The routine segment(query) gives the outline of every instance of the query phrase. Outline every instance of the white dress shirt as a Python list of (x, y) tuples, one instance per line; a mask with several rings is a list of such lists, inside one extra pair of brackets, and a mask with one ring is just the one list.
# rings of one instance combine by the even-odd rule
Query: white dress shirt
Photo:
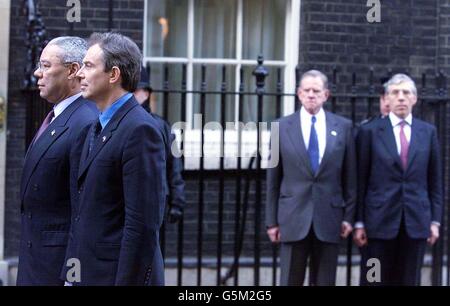
[(78, 93), (65, 99), (60, 102), (54, 106), (53, 111), (54, 111), (54, 115), (51, 121), (52, 123), (56, 118), (56, 117), (60, 115), (69, 105), (79, 98), (82, 94), (83, 93)]
[(398, 154), (400, 155), (401, 148), (400, 137), (400, 129), (401, 131), (400, 123), (403, 121), (407, 122), (404, 126), (404, 132), (408, 143), (410, 143), (411, 137), (411, 135), (412, 115), (410, 114), (404, 119), (397, 117), (394, 113), (390, 112), (389, 114), (389, 118), (391, 122), (393, 129), (393, 131), (395, 138), (397, 149)]
[[(327, 134), (326, 129), (326, 116), (322, 107), (318, 113), (314, 115), (316, 117), (315, 128), (317, 135), (318, 139), (319, 155), (319, 166), (321, 162), (324, 155), (325, 150), (326, 146), (326, 138)], [(302, 107), (300, 111), (300, 116), (301, 130), (305, 145), (307, 151), (308, 149), (311, 130), (312, 120), (312, 115), (309, 113)], [(350, 227), (352, 225), (348, 222), (343, 220), (342, 224), (346, 224)]]
[[(318, 113), (314, 116), (316, 117), (315, 128), (317, 135), (318, 139), (319, 155), (319, 166), (321, 162), (325, 151), (326, 145), (326, 118), (324, 110), (321, 108)], [(301, 128), (306, 150), (308, 150), (311, 130), (312, 120), (312, 115), (309, 113), (302, 107), (300, 111), (300, 118)]]

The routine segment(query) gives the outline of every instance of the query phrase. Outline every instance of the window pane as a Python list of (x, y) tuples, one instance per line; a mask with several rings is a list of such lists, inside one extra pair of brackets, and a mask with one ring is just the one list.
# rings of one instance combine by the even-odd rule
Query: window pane
[(188, 1), (170, 0), (160, 1), (162, 0), (148, 0), (147, 13), (147, 52), (146, 56), (153, 57), (187, 57), (187, 31)]
[[(167, 117), (168, 121), (172, 124), (179, 121), (184, 121), (184, 115), (181, 116), (181, 93), (169, 93), (167, 101), (168, 112)], [(164, 82), (165, 65), (158, 63), (152, 63), (150, 66), (150, 83), (153, 90), (163, 90), (165, 85)], [(168, 88), (173, 91), (177, 90), (181, 90), (182, 78), (182, 64), (168, 64)], [(153, 92), (151, 99), (151, 108), (153, 112), (163, 117), (165, 116), (164, 111), (164, 93)]]
[(194, 56), (197, 58), (236, 58), (236, 48), (235, 44), (236, 36), (236, 9), (237, 1), (209, 0), (195, 0), (195, 41)]
[(243, 59), (256, 59), (259, 54), (262, 54), (266, 60), (284, 60), (284, 44), (285, 32), (286, 4), (286, 0), (244, 0), (244, 4), (243, 21), (244, 25), (243, 36)]
[[(243, 106), (243, 113), (241, 116), (243, 122), (258, 122), (257, 109), (257, 104), (258, 98), (254, 95), (244, 96)], [(277, 96), (265, 95), (263, 98), (262, 116), (263, 122), (270, 122), (277, 118)], [(277, 73), (278, 67), (265, 67), (269, 73), (265, 80), (265, 93), (276, 93), (277, 87)], [(256, 67), (254, 66), (244, 66), (244, 87), (246, 92), (255, 92), (256, 88), (256, 78), (252, 74)]]
[[(220, 122), (221, 118), (221, 95), (216, 93), (217, 94), (207, 94), (205, 101), (205, 112), (206, 114), (203, 119), (207, 122), (213, 121)], [(222, 66), (215, 66), (208, 65), (206, 68), (206, 91), (221, 91), (222, 81)], [(225, 104), (225, 122), (234, 122), (234, 107), (235, 95), (226, 95)], [(235, 66), (226, 66), (226, 91), (234, 92), (235, 80)], [(201, 90), (201, 65), (195, 65), (194, 70), (194, 90)], [(193, 114), (200, 113), (200, 104), (201, 98), (200, 94), (194, 94), (193, 99), (194, 103)]]

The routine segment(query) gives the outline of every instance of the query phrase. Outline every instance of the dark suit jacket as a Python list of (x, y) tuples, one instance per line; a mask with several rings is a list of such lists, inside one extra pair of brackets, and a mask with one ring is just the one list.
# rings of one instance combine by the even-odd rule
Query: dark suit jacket
[(69, 159), (71, 149), (81, 130), (97, 117), (98, 112), (94, 104), (80, 97), (66, 108), (49, 126), (33, 146), (31, 145), (26, 155), (21, 184), (21, 236), (17, 285), (62, 285), (59, 275), (63, 265), (70, 223), (70, 199), (69, 178), (71, 170)]
[(171, 132), (171, 128), (169, 124), (162, 118), (154, 113), (150, 113), (157, 122), (164, 138), (165, 147), (166, 155), (166, 172), (167, 182), (168, 202), (172, 205), (177, 206), (182, 209), (185, 207), (186, 200), (185, 202), (184, 188), (185, 184), (183, 179), (181, 175), (182, 169), (182, 163), (180, 158), (176, 157), (172, 154), (172, 144), (174, 144), (175, 139), (175, 135)]
[[(87, 156), (90, 137), (94, 124), (89, 129), (84, 131), (77, 144), (77, 150), (73, 150), (74, 160), (80, 159), (77, 181), (78, 194), (74, 201), (74, 212), (67, 251), (66, 261), (71, 258), (79, 258), (81, 265), (81, 282), (73, 285), (145, 285), (159, 282), (152, 277), (152, 271), (156, 269), (161, 270), (163, 266), (158, 235), (162, 221), (165, 196), (164, 188), (165, 174), (165, 154), (162, 136), (155, 121), (132, 97), (117, 111), (98, 137), (91, 153)], [(65, 280), (67, 273), (66, 267), (61, 275)]]
[(396, 237), (400, 227), (403, 212), (408, 237), (418, 239), (429, 238), (431, 221), (436, 221), (440, 222), (442, 217), (442, 182), (440, 154), (437, 135), (435, 127), (413, 117), (411, 128), (411, 137), (408, 156), (408, 169), (404, 171), (401, 164), (390, 119), (386, 117), (362, 126), (357, 136), (358, 174), (358, 194), (357, 221), (364, 222), (368, 237), (382, 239), (392, 239)]
[(335, 243), (340, 242), (340, 228), (342, 221), (352, 222), (354, 218), (354, 210), (356, 198), (356, 171), (354, 141), (352, 135), (352, 123), (348, 120), (339, 116), (326, 112), (326, 149), (318, 171), (315, 175), (313, 174), (301, 131), (300, 116), (298, 111), (291, 115), (279, 119), (279, 162), (276, 167), (267, 169), (267, 183), (266, 226), (280, 225), (281, 242), (286, 242), (302, 240), (307, 236), (312, 224), (317, 238), (324, 242)]

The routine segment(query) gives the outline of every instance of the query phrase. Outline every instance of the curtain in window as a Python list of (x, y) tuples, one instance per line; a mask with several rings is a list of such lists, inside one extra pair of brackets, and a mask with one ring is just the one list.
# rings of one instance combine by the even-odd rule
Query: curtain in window
[[(267, 60), (284, 60), (285, 19), (288, 0), (243, 0), (242, 10), (243, 22), (243, 28), (239, 29), (237, 24), (238, 8), (238, 0), (194, 0), (194, 58), (237, 59), (255, 60), (260, 53)], [(187, 57), (188, 5), (188, 0), (148, 0), (147, 41), (147, 56), (154, 57)], [(207, 95), (205, 121), (220, 121), (220, 95)], [(222, 83), (221, 65), (207, 65), (207, 90), (219, 91)], [(256, 121), (256, 98), (245, 98), (243, 121)], [(170, 64), (171, 75), (169, 81), (171, 88), (177, 89), (181, 88), (180, 64)], [(162, 68), (152, 64), (152, 84), (154, 88), (162, 88)], [(236, 90), (235, 86), (236, 66), (231, 64), (227, 68), (227, 87), (230, 92)], [(255, 87), (255, 79), (251, 73), (255, 66), (245, 66), (245, 84), (246, 90), (253, 91)], [(226, 121), (234, 121), (235, 96), (227, 96)], [(200, 64), (195, 64), (193, 71), (193, 90), (199, 90), (201, 86)], [(274, 118), (275, 110), (275, 103), (264, 103), (264, 120), (270, 120)], [(276, 84), (276, 74), (275, 69), (270, 69), (270, 75), (267, 80), (267, 91), (274, 92)], [(238, 31), (242, 31), (242, 54), (238, 55), (236, 39)], [(194, 113), (198, 113), (200, 109), (200, 95), (194, 94), (193, 99)], [(182, 117), (179, 113), (179, 105), (170, 109), (170, 117), (177, 120)], [(156, 95), (158, 107), (157, 112), (161, 113), (161, 95)], [(180, 100), (178, 95), (173, 95), (173, 99)], [(168, 101), (173, 104), (176, 102)]]

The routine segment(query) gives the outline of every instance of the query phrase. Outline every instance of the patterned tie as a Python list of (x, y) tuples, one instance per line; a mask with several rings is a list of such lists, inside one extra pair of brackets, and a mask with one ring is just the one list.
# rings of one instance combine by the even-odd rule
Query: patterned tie
[(400, 157), (404, 171), (405, 170), (407, 169), (408, 160), (408, 156), (409, 144), (408, 142), (404, 131), (405, 121), (402, 121), (400, 124)]
[(316, 174), (319, 167), (319, 154), (318, 137), (315, 128), (316, 117), (312, 115), (312, 122), (310, 135), (308, 149), (308, 153), (310, 160), (312, 169), (314, 174)]
[(34, 144), (47, 128), (50, 124), (54, 116), (54, 112), (55, 111), (51, 110), (46, 117), (43, 122), (36, 135), (35, 139), (33, 143)]
[(91, 133), (89, 141), (89, 146), (87, 158), (91, 152), (92, 151), (96, 140), (100, 133), (102, 129), (102, 128), (101, 124), (99, 120), (97, 120)]

